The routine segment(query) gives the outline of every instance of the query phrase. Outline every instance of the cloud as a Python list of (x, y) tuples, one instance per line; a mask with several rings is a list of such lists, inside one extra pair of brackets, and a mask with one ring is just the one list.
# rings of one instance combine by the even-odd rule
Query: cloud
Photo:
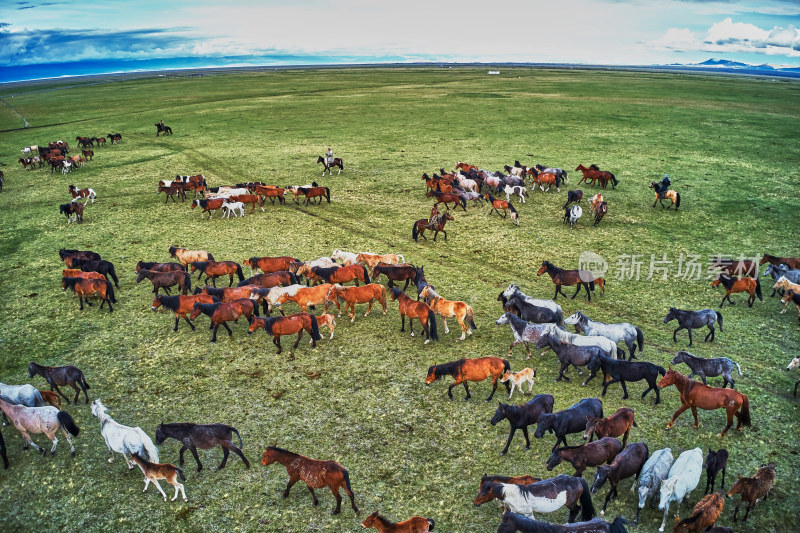
[(666, 50), (680, 52), (744, 53), (753, 53), (769, 55), (785, 55), (791, 57), (800, 57), (800, 33), (794, 26), (782, 27), (776, 26), (769, 30), (760, 28), (754, 24), (735, 22), (729, 17), (709, 27), (704, 37), (700, 38), (688, 29), (671, 28), (660, 38), (650, 43), (656, 47)]

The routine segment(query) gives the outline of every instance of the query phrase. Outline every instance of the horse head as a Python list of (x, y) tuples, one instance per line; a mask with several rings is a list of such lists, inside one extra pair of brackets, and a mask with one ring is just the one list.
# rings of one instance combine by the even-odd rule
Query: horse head
[(562, 457), (560, 453), (560, 448), (554, 448), (546, 464), (547, 471), (551, 471), (562, 462)]
[(673, 307), (671, 307), (668, 313), (664, 319), (663, 318), (663, 323), (668, 323), (673, 320), (677, 318), (677, 309)]
[(547, 430), (551, 430), (552, 432), (553, 420), (554, 415), (550, 413), (542, 413), (537, 420), (537, 428), (534, 434), (534, 438), (542, 438)]
[(506, 418), (506, 409), (508, 408), (508, 404), (504, 404), (498, 401), (498, 407), (494, 415), (490, 420), (490, 425), (495, 426), (499, 422)]
[(593, 494), (597, 492), (602, 486), (605, 482), (608, 476), (608, 472), (612, 469), (611, 465), (599, 465), (597, 469), (593, 482), (591, 486), (591, 493)]
[(440, 378), (441, 376), (436, 373), (437, 368), (437, 364), (435, 363), (430, 367), (429, 367), (427, 376), (425, 380), (425, 385), (429, 385)]

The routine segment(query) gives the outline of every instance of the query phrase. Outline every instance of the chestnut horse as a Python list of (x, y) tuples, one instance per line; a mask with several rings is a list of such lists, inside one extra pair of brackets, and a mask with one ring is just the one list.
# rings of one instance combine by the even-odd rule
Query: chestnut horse
[(673, 533), (682, 533), (688, 531), (704, 532), (708, 530), (717, 520), (721, 514), (725, 501), (722, 493), (715, 492), (706, 496), (697, 503), (693, 509), (692, 514), (688, 518), (681, 520), (674, 526)]
[(316, 341), (321, 340), (317, 319), (314, 315), (307, 313), (297, 313), (283, 317), (251, 317), (248, 331), (248, 335), (252, 334), (259, 328), (263, 327), (267, 335), (273, 336), (273, 343), (278, 349), (277, 354), (282, 353), (282, 346), (279, 338), (284, 335), (298, 334), (297, 339), (292, 348), (297, 349), (304, 330), (308, 332), (312, 340), (312, 347), (316, 347)]
[(179, 491), (182, 494), (184, 501), (188, 501), (185, 492), (183, 484), (177, 481), (178, 477), (185, 483), (186, 479), (181, 469), (169, 463), (152, 463), (142, 458), (137, 452), (131, 454), (132, 461), (138, 465), (145, 477), (145, 487), (143, 492), (147, 490), (151, 481), (162, 495), (165, 502), (168, 498), (158, 483), (158, 479), (165, 479), (167, 482), (175, 487), (175, 493), (171, 501), (177, 499)]
[(281, 305), (287, 302), (291, 301), (300, 306), (302, 312), (306, 312), (308, 308), (324, 304), (326, 313), (329, 305), (328, 296), (333, 284), (322, 284), (311, 287), (301, 287), (293, 292), (289, 291), (283, 292), (272, 302), (268, 302), (273, 305)]
[(767, 254), (764, 254), (760, 260), (759, 265), (762, 265), (768, 262), (773, 265), (778, 266), (782, 264), (786, 265), (792, 269), (800, 269), (800, 258), (794, 257), (778, 257)]
[(88, 272), (84, 272), (79, 269), (62, 269), (62, 277), (65, 278), (70, 277), (88, 279), (94, 279), (107, 280), (106, 276), (102, 273), (90, 271)]
[(379, 533), (425, 533), (433, 530), (435, 523), (433, 519), (427, 518), (420, 516), (414, 516), (407, 520), (397, 523), (391, 522), (375, 511), (364, 520), (361, 525), (363, 529), (373, 528), (377, 529)]
[[(308, 205), (313, 198), (319, 198), (318, 203), (320, 205), (324, 196), (326, 198), (328, 203), (330, 203), (330, 190), (328, 187), (318, 186), (313, 187), (301, 187), (297, 188), (298, 194), (303, 194), (306, 198), (304, 205)], [(298, 204), (299, 203), (296, 195), (295, 200)]]
[(446, 300), (436, 293), (432, 285), (426, 285), (419, 294), (428, 304), (434, 312), (442, 317), (446, 335), (449, 331), (446, 321), (447, 318), (455, 316), (462, 329), (462, 334), (459, 340), (464, 340), (467, 334), (472, 335), (472, 328), (478, 329), (474, 322), (474, 311), (469, 305), (461, 301), (454, 301)]
[[(453, 377), (454, 381), (448, 388), (448, 397), (453, 400), (452, 388), (463, 383), (466, 393), (465, 402), (471, 397), (467, 381), (484, 381), (488, 376), (492, 378), (493, 387), (490, 395), (485, 401), (491, 400), (497, 388), (498, 380), (503, 376), (505, 372), (510, 371), (510, 364), (507, 360), (496, 357), (490, 356), (473, 359), (463, 359), (443, 364), (435, 364), (429, 368), (424, 384), (429, 385), (443, 376), (448, 375)], [(507, 392), (510, 392), (510, 386), (506, 380), (505, 385)]]
[(426, 193), (426, 197), (434, 197), (437, 203), (441, 203), (445, 205), (446, 209), (449, 209), (448, 203), (453, 203), (455, 208), (459, 204), (466, 213), (466, 202), (457, 194), (450, 192), (443, 192), (440, 190), (433, 190)]
[(207, 294), (200, 294), (196, 295), (178, 295), (174, 296), (156, 295), (151, 306), (151, 310), (155, 311), (162, 306), (174, 312), (175, 316), (175, 323), (173, 331), (178, 331), (179, 318), (183, 318), (190, 326), (192, 330), (196, 330), (194, 324), (188, 319), (188, 315), (193, 311), (193, 307), (195, 302), (205, 303), (206, 304), (219, 302), (219, 299)]
[(174, 246), (170, 246), (168, 250), (171, 257), (177, 258), (181, 264), (185, 267), (191, 263), (197, 261), (214, 261), (215, 259), (211, 253), (201, 250), (189, 250), (185, 248), (178, 248)]
[(422, 326), (426, 339), (424, 343), (427, 344), (430, 340), (439, 341), (434, 311), (426, 303), (413, 300), (397, 287), (392, 287), (390, 295), (391, 301), (398, 301), (401, 318), (401, 332), (404, 332), (405, 321), (405, 317), (409, 316), (409, 325), (412, 337), (414, 336), (412, 320), (415, 318), (419, 320)]
[(367, 284), (372, 283), (367, 268), (363, 265), (355, 264), (344, 267), (311, 267), (311, 273), (322, 280), (326, 283), (339, 284), (354, 281), (357, 288), (359, 280)]
[(249, 319), (256, 313), (256, 302), (248, 298), (242, 298), (233, 302), (221, 303), (223, 302), (207, 304), (196, 302), (193, 305), (190, 320), (194, 320), (202, 313), (210, 317), (213, 333), (210, 342), (216, 342), (217, 338), (217, 330), (220, 325), (224, 326), (230, 337), (232, 333), (226, 322), (231, 321), (236, 321), (240, 316), (244, 316)]
[(574, 299), (580, 291), (582, 285), (587, 295), (589, 301), (591, 301), (590, 289), (593, 292), (595, 283), (593, 274), (585, 270), (565, 270), (557, 267), (548, 261), (543, 261), (541, 266), (537, 273), (537, 277), (547, 272), (556, 286), (556, 290), (553, 299), (554, 301), (560, 292), (564, 297), (568, 296), (560, 290), (562, 285), (570, 286), (577, 285), (577, 290), (570, 299)]
[(657, 384), (660, 389), (674, 384), (680, 393), (681, 407), (676, 411), (665, 429), (670, 429), (679, 415), (691, 408), (695, 423), (693, 427), (698, 429), (699, 425), (697, 409), (712, 410), (724, 407), (727, 415), (727, 424), (725, 428), (718, 436), (723, 438), (732, 425), (734, 414), (737, 419), (737, 431), (742, 431), (742, 426), (751, 426), (751, 419), (749, 405), (749, 400), (747, 396), (733, 389), (711, 387), (690, 379), (670, 367), (666, 374)]
[(55, 392), (44, 390), (39, 391), (44, 400), (52, 406), (56, 407), (60, 409), (61, 407), (61, 398)]
[(88, 305), (93, 305), (88, 300), (88, 296), (97, 295), (101, 299), (100, 310), (106, 302), (109, 308), (109, 312), (113, 312), (112, 302), (116, 303), (112, 284), (106, 280), (96, 279), (89, 279), (70, 277), (62, 278), (62, 290), (71, 289), (79, 296), (80, 310), (84, 309), (83, 303), (85, 298)]
[(290, 263), (299, 261), (298, 259), (288, 256), (271, 257), (266, 256), (262, 257), (252, 257), (243, 261), (242, 264), (251, 267), (251, 273), (256, 270), (260, 270), (264, 273), (269, 273), (281, 271), (288, 271)]
[(753, 478), (737, 476), (737, 480), (731, 489), (727, 492), (727, 496), (731, 497), (737, 494), (741, 495), (740, 500), (735, 509), (733, 519), (736, 523), (739, 507), (743, 501), (747, 501), (746, 513), (743, 521), (747, 520), (750, 511), (759, 499), (766, 500), (775, 479), (775, 465), (771, 463), (761, 467)]
[(314, 488), (328, 487), (336, 499), (337, 504), (332, 514), (338, 514), (341, 510), (341, 497), (338, 490), (343, 486), (350, 499), (353, 510), (357, 515), (359, 511), (354, 501), (354, 494), (351, 488), (349, 472), (335, 461), (325, 461), (312, 459), (274, 446), (270, 446), (265, 449), (261, 462), (264, 467), (276, 462), (282, 464), (286, 469), (290, 477), (282, 497), (287, 498), (291, 487), (299, 480), (305, 482), (312, 495), (314, 506), (319, 504)]
[[(383, 309), (383, 314), (387, 315), (387, 309), (386, 288), (379, 284), (371, 283), (360, 287), (344, 287), (338, 284), (328, 285), (329, 289), (325, 298), (325, 311), (330, 302), (333, 302), (339, 311), (338, 317), (341, 317), (340, 301), (345, 301), (345, 313), (351, 317), (351, 323), (355, 321), (355, 303), (359, 304), (368, 303), (368, 308), (364, 316), (368, 316), (371, 310), (374, 301), (378, 301), (381, 305)], [(327, 285), (319, 285), (322, 287)]]
[(285, 286), (298, 284), (297, 276), (288, 271), (277, 271), (266, 274), (258, 274), (239, 282), (238, 287), (249, 285), (257, 285), (266, 288), (270, 288), (280, 286)]
[(234, 275), (238, 277), (239, 282), (243, 281), (244, 277), (241, 265), (233, 261), (195, 261), (190, 264), (190, 274), (199, 270), (198, 280), (201, 280), (203, 273), (207, 276), (205, 281), (206, 285), (210, 278), (214, 287), (216, 287), (215, 281), (217, 277), (227, 275), (229, 278), (229, 287), (231, 287)]
[(732, 306), (734, 303), (730, 298), (730, 294), (740, 292), (745, 292), (749, 293), (748, 304), (751, 308), (757, 296), (760, 301), (764, 301), (761, 291), (760, 282), (758, 278), (744, 277), (737, 279), (723, 274), (713, 281), (711, 285), (714, 289), (721, 284), (725, 287), (726, 293), (721, 302), (720, 307), (722, 307), (726, 298)]
[(635, 421), (635, 414), (633, 409), (626, 407), (621, 407), (614, 414), (606, 418), (594, 417), (587, 418), (586, 429), (583, 438), (591, 442), (596, 435), (598, 438), (607, 437), (623, 437), (622, 446), (625, 448), (630, 431), (632, 427), (638, 427)]

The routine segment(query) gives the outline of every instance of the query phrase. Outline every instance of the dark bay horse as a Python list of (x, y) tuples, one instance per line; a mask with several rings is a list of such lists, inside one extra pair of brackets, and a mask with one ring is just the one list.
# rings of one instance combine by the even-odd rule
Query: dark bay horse
[(570, 299), (574, 299), (580, 291), (582, 285), (587, 295), (588, 301), (592, 301), (590, 291), (594, 291), (594, 277), (591, 272), (584, 270), (567, 270), (557, 267), (548, 261), (543, 261), (541, 266), (537, 272), (537, 277), (546, 272), (551, 278), (556, 287), (556, 290), (553, 299), (555, 300), (560, 292), (564, 297), (568, 297), (561, 289), (562, 285), (570, 286), (577, 285), (577, 290)]
[(210, 342), (216, 342), (218, 326), (222, 325), (228, 331), (228, 335), (232, 337), (232, 332), (226, 322), (231, 321), (236, 321), (239, 317), (244, 316), (249, 319), (254, 315), (257, 310), (255, 301), (248, 298), (244, 298), (232, 302), (204, 304), (205, 303), (195, 302), (190, 316), (190, 320), (194, 320), (202, 313), (210, 317), (213, 333)]
[(551, 471), (563, 461), (571, 463), (575, 469), (574, 476), (582, 477), (583, 473), (587, 467), (596, 467), (606, 463), (610, 464), (613, 460), (622, 450), (622, 445), (618, 439), (611, 437), (604, 437), (596, 441), (576, 446), (568, 446), (554, 449), (546, 465), (547, 470)]
[(614, 414), (606, 418), (592, 417), (587, 418), (586, 428), (583, 436), (584, 440), (592, 441), (595, 435), (599, 438), (606, 437), (623, 437), (622, 445), (624, 449), (626, 445), (629, 434), (632, 427), (638, 427), (635, 421), (635, 414), (633, 409), (626, 407), (621, 407)]
[(742, 521), (747, 521), (750, 511), (758, 500), (762, 499), (766, 501), (775, 479), (775, 465), (771, 463), (761, 467), (753, 478), (737, 476), (737, 480), (731, 489), (727, 492), (727, 496), (730, 497), (740, 494), (740, 499), (735, 508), (733, 520), (736, 522), (739, 508), (742, 502), (747, 502), (746, 514)]
[(337, 462), (331, 461), (315, 460), (281, 448), (268, 446), (263, 454), (261, 462), (265, 467), (277, 461), (286, 468), (289, 478), (283, 497), (288, 497), (291, 487), (298, 481), (304, 481), (312, 495), (314, 506), (319, 504), (314, 488), (328, 487), (336, 499), (337, 505), (331, 514), (335, 515), (340, 513), (342, 499), (338, 490), (343, 487), (350, 499), (352, 508), (357, 515), (359, 511), (354, 500), (354, 494), (351, 487), (349, 472)]
[(71, 265), (70, 268), (79, 268), (85, 272), (91, 271), (100, 273), (106, 276), (107, 279), (113, 280), (115, 287), (119, 289), (119, 284), (116, 276), (114, 264), (109, 261), (103, 260), (90, 260), (75, 258), (70, 261)]
[(715, 331), (714, 325), (718, 320), (720, 332), (723, 332), (723, 318), (720, 313), (711, 309), (706, 309), (697, 311), (683, 310), (672, 307), (662, 322), (666, 324), (673, 320), (678, 320), (679, 327), (674, 330), (673, 337), (673, 341), (677, 343), (676, 334), (680, 329), (688, 329), (689, 343), (688, 347), (692, 346), (692, 329), (707, 326), (710, 330), (705, 339), (706, 342), (714, 341)]
[(329, 171), (329, 175), (332, 175), (332, 167), (339, 167), (338, 175), (343, 171), (343, 160), (340, 158), (334, 158), (332, 164), (329, 164), (326, 158), (322, 156), (318, 156), (317, 164), (323, 163), (323, 168), (322, 175), (324, 176), (325, 171)]
[(29, 377), (31, 378), (37, 374), (43, 377), (50, 386), (50, 391), (54, 390), (61, 396), (66, 399), (67, 403), (70, 403), (69, 398), (60, 391), (59, 386), (69, 385), (75, 390), (76, 395), (73, 401), (77, 403), (81, 389), (86, 397), (86, 404), (88, 404), (88, 396), (87, 391), (90, 387), (82, 371), (73, 365), (54, 367), (43, 366), (31, 361), (28, 368)]
[(642, 394), (642, 400), (653, 389), (656, 394), (655, 406), (660, 402), (660, 393), (657, 381), (659, 375), (665, 375), (666, 370), (662, 367), (646, 361), (640, 362), (613, 359), (601, 354), (600, 356), (589, 363), (587, 368), (594, 372), (601, 368), (604, 375), (602, 396), (605, 396), (608, 385), (618, 382), (621, 384), (624, 394), (622, 399), (628, 399), (626, 381), (631, 382), (643, 380), (647, 381), (648, 387)]
[(540, 415), (547, 413), (552, 413), (554, 402), (554, 397), (550, 394), (537, 394), (529, 401), (522, 405), (516, 405), (500, 403), (494, 415), (490, 421), (491, 425), (494, 426), (504, 419), (508, 420), (510, 425), (510, 433), (504, 449), (500, 453), (501, 456), (505, 455), (508, 451), (511, 442), (515, 433), (518, 429), (522, 431), (526, 442), (525, 450), (530, 449), (530, 442), (527, 427), (536, 423)]
[(381, 275), (385, 275), (388, 280), (387, 287), (390, 288), (394, 287), (394, 281), (405, 281), (405, 284), (402, 290), (405, 291), (410, 283), (414, 278), (416, 274), (416, 268), (412, 265), (394, 265), (383, 263), (378, 263), (372, 270), (371, 276), (373, 280)]
[[(182, 444), (179, 454), (179, 464), (184, 465), (184, 453), (187, 449), (191, 452), (197, 463), (197, 472), (201, 471), (203, 466), (197, 453), (197, 449), (209, 449), (218, 445), (223, 448), (223, 459), (218, 469), (225, 467), (230, 451), (232, 451), (242, 459), (249, 470), (250, 464), (240, 449), (242, 445), (242, 439), (237, 429), (232, 426), (218, 423), (212, 424), (180, 423), (172, 423), (168, 424), (160, 423), (156, 430), (155, 443), (160, 446), (168, 438), (173, 438)], [(232, 440), (233, 432), (237, 435), (240, 447), (236, 447)]]
[[(480, 382), (491, 376), (493, 385), (492, 392), (485, 401), (491, 400), (497, 388), (498, 381), (506, 371), (510, 371), (510, 363), (504, 359), (491, 356), (473, 359), (464, 359), (442, 364), (435, 364), (430, 367), (424, 384), (429, 385), (440, 378), (446, 375), (453, 377), (454, 381), (448, 388), (448, 397), (453, 400), (452, 388), (463, 383), (466, 393), (465, 402), (471, 397), (467, 381), (473, 381)], [(508, 393), (511, 390), (507, 380), (504, 384)]]
[(100, 310), (106, 302), (108, 304), (109, 312), (113, 312), (112, 303), (117, 303), (114, 294), (113, 287), (109, 281), (100, 279), (88, 279), (77, 277), (62, 277), (62, 289), (65, 290), (69, 288), (75, 292), (79, 298), (80, 310), (84, 309), (83, 305), (84, 299), (89, 306), (94, 305), (88, 300), (88, 296), (97, 295), (101, 300)]
[(697, 409), (712, 410), (725, 408), (727, 416), (727, 424), (725, 428), (718, 436), (723, 438), (733, 423), (734, 414), (737, 419), (737, 431), (742, 431), (742, 426), (751, 426), (751, 419), (749, 405), (749, 400), (747, 396), (732, 389), (710, 387), (699, 382), (691, 380), (675, 370), (670, 368), (659, 382), (657, 387), (664, 388), (674, 384), (680, 393), (681, 406), (675, 413), (665, 429), (670, 429), (679, 415), (688, 409), (692, 410), (695, 422), (693, 428), (699, 428)]
[(537, 429), (534, 435), (535, 438), (542, 438), (547, 431), (556, 434), (556, 441), (553, 447), (554, 451), (562, 441), (566, 447), (566, 435), (572, 433), (580, 433), (584, 432), (586, 420), (590, 417), (603, 417), (602, 402), (599, 398), (586, 398), (568, 408), (551, 414), (546, 413), (541, 415), (537, 421)]
[[(160, 123), (156, 123), (154, 124), (157, 130), (156, 135), (157, 138), (162, 132), (164, 135), (168, 134), (172, 135), (173, 133), (171, 127), (164, 125)], [(113, 143), (113, 139), (112, 137), (112, 141)]]
[(135, 268), (135, 272), (145, 269), (157, 272), (180, 271), (186, 271), (185, 267), (179, 263), (171, 262), (163, 263), (138, 261)]
[(571, 381), (565, 374), (569, 366), (573, 365), (576, 369), (581, 366), (586, 366), (591, 372), (589, 376), (582, 382), (583, 387), (592, 379), (596, 376), (596, 373), (599, 368), (599, 364), (591, 364), (597, 362), (599, 357), (605, 353), (602, 347), (595, 345), (591, 345), (587, 346), (574, 344), (562, 340), (555, 336), (551, 333), (553, 326), (549, 326), (548, 330), (542, 333), (536, 344), (536, 348), (541, 348), (550, 347), (556, 353), (561, 366), (559, 373), (556, 381), (566, 380)]
[(446, 222), (455, 218), (449, 213), (445, 213), (434, 220), (420, 219), (415, 222), (412, 227), (412, 237), (416, 242), (421, 235), (426, 241), (427, 239), (424, 234), (425, 230), (429, 230), (434, 232), (434, 243), (436, 240), (440, 231), (444, 233), (445, 242), (447, 239), (447, 233), (445, 229)]
[(769, 254), (764, 254), (759, 262), (759, 266), (768, 263), (777, 266), (783, 264), (787, 265), (790, 269), (800, 269), (800, 258), (796, 257), (781, 257), (773, 256)]
[(642, 469), (649, 456), (649, 452), (646, 443), (642, 442), (636, 442), (627, 447), (618, 454), (615, 457), (608, 465), (599, 465), (592, 484), (591, 491), (594, 495), (608, 479), (611, 486), (606, 497), (602, 511), (600, 516), (604, 516), (607, 505), (610, 499), (614, 498), (618, 495), (617, 486), (621, 480), (634, 476), (637, 480)]
[(169, 287), (177, 285), (180, 289), (183, 295), (187, 295), (188, 291), (191, 290), (191, 277), (189, 273), (177, 270), (162, 272), (156, 272), (145, 269), (138, 271), (137, 282), (138, 283), (145, 279), (149, 279), (153, 286), (153, 293), (157, 295), (160, 288), (162, 288), (166, 294), (170, 295)]
[(390, 288), (390, 299), (393, 301), (398, 301), (401, 318), (401, 332), (404, 332), (405, 322), (405, 318), (409, 317), (409, 325), (412, 337), (414, 336), (413, 325), (413, 319), (419, 320), (422, 327), (425, 338), (425, 345), (432, 340), (437, 341), (439, 340), (434, 310), (426, 303), (413, 300), (397, 287)]
[(504, 511), (497, 533), (622, 533), (627, 533), (625, 526), (628, 522), (624, 517), (619, 516), (611, 523), (599, 518), (588, 521), (570, 523), (562, 525), (539, 521), (511, 511)]

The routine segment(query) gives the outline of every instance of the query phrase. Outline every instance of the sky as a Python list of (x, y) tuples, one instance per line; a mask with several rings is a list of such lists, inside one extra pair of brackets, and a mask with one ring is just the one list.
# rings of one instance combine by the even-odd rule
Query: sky
[(278, 65), (295, 63), (434, 62), (507, 62), (621, 65), (688, 64), (716, 58), (748, 63), (800, 67), (800, 0), (481, 0), (406, 0), (391, 2), (376, 0), (233, 0), (103, 0), (87, 2), (3, 0), (0, 9), (0, 66), (7, 80), (12, 72), (23, 73), (37, 65), (103, 63), (108, 68), (156, 61), (162, 66), (182, 57), (195, 66), (247, 64)]

